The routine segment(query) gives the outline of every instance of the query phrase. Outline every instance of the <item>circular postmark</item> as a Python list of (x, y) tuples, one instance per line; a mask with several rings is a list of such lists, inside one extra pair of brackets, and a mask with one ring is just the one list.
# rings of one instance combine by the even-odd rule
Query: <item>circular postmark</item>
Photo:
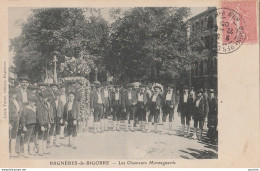
[(217, 27), (217, 50), (219, 54), (226, 54), (231, 53), (237, 50), (243, 43), (246, 37), (245, 31), (245, 22), (241, 15), (235, 11), (231, 9), (225, 8), (219, 8), (219, 9), (214, 10), (212, 15), (216, 18)]

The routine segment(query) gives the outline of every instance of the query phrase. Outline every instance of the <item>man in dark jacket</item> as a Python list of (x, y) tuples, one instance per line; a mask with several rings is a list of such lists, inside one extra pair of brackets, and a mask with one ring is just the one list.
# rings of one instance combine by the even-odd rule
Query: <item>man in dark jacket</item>
[[(198, 91), (197, 97), (194, 104), (194, 117), (193, 115), (194, 123), (194, 133), (192, 138), (195, 139), (197, 138), (200, 141), (202, 140), (202, 134), (204, 123), (206, 116), (207, 103), (206, 103), (204, 98), (202, 94), (204, 92), (202, 91)], [(197, 133), (197, 128), (199, 124), (199, 134), (198, 136)], [(197, 137), (195, 136), (197, 135)]]
[(69, 99), (67, 103), (65, 104), (64, 109), (63, 120), (64, 118), (64, 123), (67, 127), (68, 144), (68, 147), (71, 147), (75, 149), (77, 148), (77, 140), (76, 142), (77, 134), (77, 126), (80, 114), (80, 107), (77, 101), (76, 99), (75, 101), (75, 92), (73, 91), (71, 91), (67, 94), (69, 95), (68, 99)]
[[(128, 85), (127, 83), (127, 91), (125, 91), (124, 95), (123, 93), (124, 107), (123, 105), (124, 109), (123, 109), (125, 113), (126, 111), (126, 118), (128, 114), (129, 115), (130, 125), (130, 130), (133, 131), (134, 131), (134, 121), (136, 113), (136, 109), (137, 109), (136, 105), (137, 101), (137, 94), (135, 90), (133, 90), (133, 84), (129, 83)], [(126, 130), (128, 130), (128, 126), (126, 124)]]
[(149, 105), (150, 113), (148, 119), (148, 128), (147, 132), (149, 133), (151, 131), (152, 121), (154, 118), (154, 126), (155, 124), (154, 130), (156, 134), (157, 132), (157, 126), (159, 118), (160, 110), (160, 109), (162, 106), (163, 102), (163, 98), (161, 94), (160, 93), (162, 90), (160, 86), (156, 86), (156, 85), (152, 88), (154, 88), (154, 91), (150, 99)]
[(111, 110), (113, 113), (113, 131), (117, 130), (120, 131), (120, 122), (122, 111), (123, 106), (124, 108), (123, 94), (124, 93), (120, 92), (120, 86), (118, 85), (113, 86), (115, 87), (115, 92), (112, 92), (111, 95), (111, 108), (112, 106)]
[(102, 132), (101, 129), (101, 125), (100, 121), (104, 114), (104, 103), (105, 101), (104, 94), (102, 94), (101, 89), (101, 85), (102, 84), (98, 83), (96, 85), (96, 91), (93, 92), (91, 96), (90, 106), (94, 115), (94, 133), (98, 132)]
[(210, 89), (209, 92), (210, 94), (208, 100), (209, 109), (208, 118), (208, 123), (207, 128), (208, 126), (208, 131), (207, 135), (210, 139), (212, 142), (216, 142), (217, 138), (217, 134), (218, 116), (218, 106), (217, 99), (214, 94), (215, 93), (213, 89)]
[(182, 131), (181, 136), (184, 136), (185, 134), (185, 124), (186, 122), (187, 130), (187, 135), (185, 136), (189, 137), (190, 131), (190, 127), (191, 113), (193, 105), (193, 100), (189, 93), (188, 87), (185, 85), (183, 89), (183, 94), (181, 94), (179, 101), (178, 112), (181, 116)]
[(168, 89), (167, 91), (164, 95), (164, 96), (163, 100), (164, 98), (163, 113), (163, 119), (162, 117), (163, 125), (163, 133), (166, 133), (166, 121), (168, 114), (169, 116), (169, 133), (171, 133), (172, 123), (172, 122), (174, 118), (174, 109), (177, 105), (178, 100), (176, 95), (173, 90), (174, 86), (171, 84), (168, 85)]

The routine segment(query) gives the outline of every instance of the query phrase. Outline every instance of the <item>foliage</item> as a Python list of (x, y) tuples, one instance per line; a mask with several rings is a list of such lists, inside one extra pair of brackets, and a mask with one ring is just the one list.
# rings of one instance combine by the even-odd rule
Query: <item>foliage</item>
[(21, 35), (11, 40), (10, 50), (13, 50), (15, 54), (14, 59), (14, 63), (17, 69), (18, 73), (23, 73), (27, 74), (32, 78), (36, 80), (41, 79), (37, 76), (44, 74), (46, 69), (53, 69), (53, 58), (55, 54), (59, 58), (58, 63), (58, 68), (65, 56), (78, 58), (80, 57), (87, 62), (93, 64), (89, 66), (93, 68), (95, 63), (94, 60), (99, 61), (100, 56), (103, 56), (108, 34), (107, 22), (101, 16), (91, 16), (87, 17), (83, 14), (93, 9), (67, 8), (51, 8), (49, 9), (34, 9), (32, 14), (28, 19), (28, 21), (22, 24), (22, 31)]

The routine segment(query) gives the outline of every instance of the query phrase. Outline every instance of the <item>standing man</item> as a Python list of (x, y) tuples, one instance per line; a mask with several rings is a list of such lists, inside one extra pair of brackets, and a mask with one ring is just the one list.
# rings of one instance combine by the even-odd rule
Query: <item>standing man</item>
[[(67, 92), (66, 89), (66, 85), (64, 84), (62, 84), (60, 88), (61, 94), (60, 99), (62, 103), (62, 107), (64, 111), (64, 107), (68, 100)], [(64, 125), (64, 121), (61, 125), (60, 138), (64, 139), (66, 134), (66, 127)]]
[[(129, 115), (130, 123), (130, 130), (133, 131), (134, 131), (134, 121), (137, 107), (136, 106), (137, 100), (137, 96), (136, 91), (133, 90), (133, 84), (128, 83), (126, 87), (127, 87), (127, 91), (125, 91), (123, 99), (124, 101), (124, 112), (126, 112), (126, 115)], [(128, 129), (128, 121), (125, 120), (126, 128), (127, 131)]]
[[(29, 96), (28, 99), (29, 104), (25, 107), (24, 107), (22, 119), (22, 124), (23, 130), (25, 133), (24, 142), (23, 147), (24, 145), (24, 157), (28, 158), (28, 151), (30, 155), (34, 154), (35, 129), (36, 121), (36, 104), (38, 100), (39, 99), (35, 96)], [(28, 150), (29, 148), (29, 152)]]
[[(203, 91), (198, 91), (197, 97), (194, 106), (195, 104), (194, 111), (194, 117), (193, 115), (194, 123), (194, 134), (192, 138), (195, 139), (197, 138), (200, 141), (202, 140), (202, 134), (204, 123), (206, 116), (206, 105), (205, 100), (202, 95)], [(197, 133), (197, 128), (199, 124), (199, 134), (198, 136)], [(197, 135), (197, 137), (195, 136)]]
[(98, 132), (102, 132), (100, 128), (101, 124), (100, 123), (101, 118), (103, 117), (104, 107), (104, 103), (105, 99), (104, 98), (104, 94), (102, 94), (101, 89), (101, 85), (102, 84), (98, 83), (96, 85), (96, 90), (97, 91), (93, 92), (90, 103), (90, 106), (94, 115), (94, 133)]
[(169, 116), (169, 133), (171, 133), (172, 126), (172, 122), (174, 118), (174, 109), (177, 105), (177, 97), (173, 90), (174, 88), (175, 87), (171, 84), (169, 84), (168, 87), (168, 89), (165, 95), (164, 96), (164, 100), (165, 100), (163, 108), (163, 133), (166, 133), (166, 121), (168, 114)]
[(215, 93), (213, 89), (210, 89), (209, 91), (210, 95), (209, 93), (208, 103), (209, 107), (208, 120), (208, 131), (207, 135), (212, 142), (216, 142), (217, 140), (218, 135), (217, 131), (218, 119), (218, 107), (217, 98), (215, 97)]
[(56, 147), (60, 147), (60, 141), (61, 125), (63, 124), (63, 120), (64, 106), (62, 100), (61, 102), (61, 98), (62, 92), (58, 90), (57, 90), (55, 91), (54, 92), (55, 99), (52, 103), (53, 109), (53, 113), (55, 117), (55, 121), (54, 124), (55, 122), (54, 128), (55, 126), (56, 140)]
[(48, 91), (45, 91), (41, 93), (41, 96), (42, 100), (37, 104), (36, 111), (36, 117), (37, 121), (36, 126), (37, 124), (36, 129), (38, 133), (38, 137), (39, 151), (39, 155), (49, 154), (49, 152), (47, 150), (47, 140), (49, 136), (49, 130), (51, 126), (50, 124), (51, 122), (51, 118), (50, 113), (51, 107), (50, 98), (52, 94)]
[(110, 104), (111, 96), (111, 92), (108, 88), (108, 83), (107, 81), (104, 85), (103, 90), (102, 88), (102, 93), (104, 97), (104, 110), (103, 114), (104, 113), (101, 119), (101, 130), (103, 131), (105, 131), (103, 130), (108, 131), (108, 118), (110, 110)]
[(124, 103), (123, 99), (122, 95), (123, 96), (121, 92), (120, 91), (120, 87), (119, 85), (115, 85), (114, 88), (115, 88), (115, 92), (112, 92), (111, 95), (111, 108), (112, 106), (111, 110), (113, 113), (113, 131), (118, 130), (116, 131), (120, 131), (120, 123), (122, 108), (124, 106), (123, 102)]
[(17, 157), (17, 154), (15, 150), (16, 141), (19, 125), (21, 113), (21, 109), (19, 104), (17, 100), (16, 99), (16, 89), (9, 87), (9, 130), (10, 142), (10, 150), (11, 148), (10, 155), (12, 157)]
[[(192, 98), (190, 97), (188, 87), (185, 85), (183, 88), (183, 94), (181, 94), (179, 102), (178, 111), (178, 112), (181, 116), (182, 131), (181, 136), (184, 136), (189, 137), (190, 133), (190, 127), (191, 113), (190, 115), (191, 109), (193, 102)], [(186, 122), (187, 130), (187, 135), (185, 135), (185, 124)]]
[(75, 92), (73, 91), (71, 91), (67, 94), (69, 95), (68, 100), (64, 107), (64, 112), (63, 117), (65, 124), (67, 127), (68, 145), (68, 147), (71, 147), (75, 149), (77, 148), (77, 126), (80, 114), (80, 107), (77, 101), (76, 99), (75, 101)]
[(160, 111), (161, 106), (162, 108), (163, 98), (161, 94), (160, 95), (161, 90), (162, 90), (160, 86), (156, 85), (152, 88), (154, 88), (154, 91), (151, 97), (150, 106), (150, 113), (148, 119), (148, 132), (150, 132), (151, 131), (152, 121), (154, 118), (154, 123), (155, 127), (154, 130), (156, 134), (157, 132), (157, 127)]
[[(28, 88), (30, 79), (26, 76), (22, 76), (21, 78), (20, 76), (20, 87), (16, 89), (17, 95), (17, 100), (20, 106), (21, 113), (23, 113), (23, 109), (27, 104), (28, 106), (28, 96), (30, 93), (30, 91), (26, 88)], [(23, 141), (22, 140), (23, 134), (22, 136), (23, 131), (21, 127), (21, 123), (19, 123), (19, 127), (17, 136), (16, 141), (16, 150), (19, 154), (20, 153)], [(19, 116), (21, 117), (21, 115)], [(20, 119), (21, 122), (21, 118)]]
[(147, 108), (149, 107), (147, 107), (149, 99), (149, 95), (145, 90), (146, 85), (142, 84), (138, 87), (140, 87), (140, 91), (137, 94), (137, 111), (136, 113), (139, 118), (138, 117), (139, 123), (139, 130), (145, 132), (146, 126), (145, 128), (146, 124), (146, 116)]

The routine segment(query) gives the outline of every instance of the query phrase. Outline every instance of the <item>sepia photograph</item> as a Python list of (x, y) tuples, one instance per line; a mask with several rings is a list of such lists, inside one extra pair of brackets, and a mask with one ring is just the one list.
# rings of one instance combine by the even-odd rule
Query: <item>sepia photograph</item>
[(216, 7), (135, 7), (133, 8), (8, 8), (9, 22), (9, 120), (9, 146), (10, 158), (47, 159), (67, 159), (71, 158), (82, 159), (119, 159), (218, 159), (218, 119), (217, 32)]
[(50, 1), (34, 0), (0, 0), (0, 7), (0, 70), (0, 136), (0, 168), (4, 171), (13, 171), (17, 168), (23, 171), (30, 168), (101, 168), (244, 168), (248, 170), (259, 168), (260, 151), (259, 88), (259, 53), (259, 0), (176, 0), (172, 1), (166, 0), (137, 0), (102, 0), (98, 1), (84, 0), (54, 0)]

